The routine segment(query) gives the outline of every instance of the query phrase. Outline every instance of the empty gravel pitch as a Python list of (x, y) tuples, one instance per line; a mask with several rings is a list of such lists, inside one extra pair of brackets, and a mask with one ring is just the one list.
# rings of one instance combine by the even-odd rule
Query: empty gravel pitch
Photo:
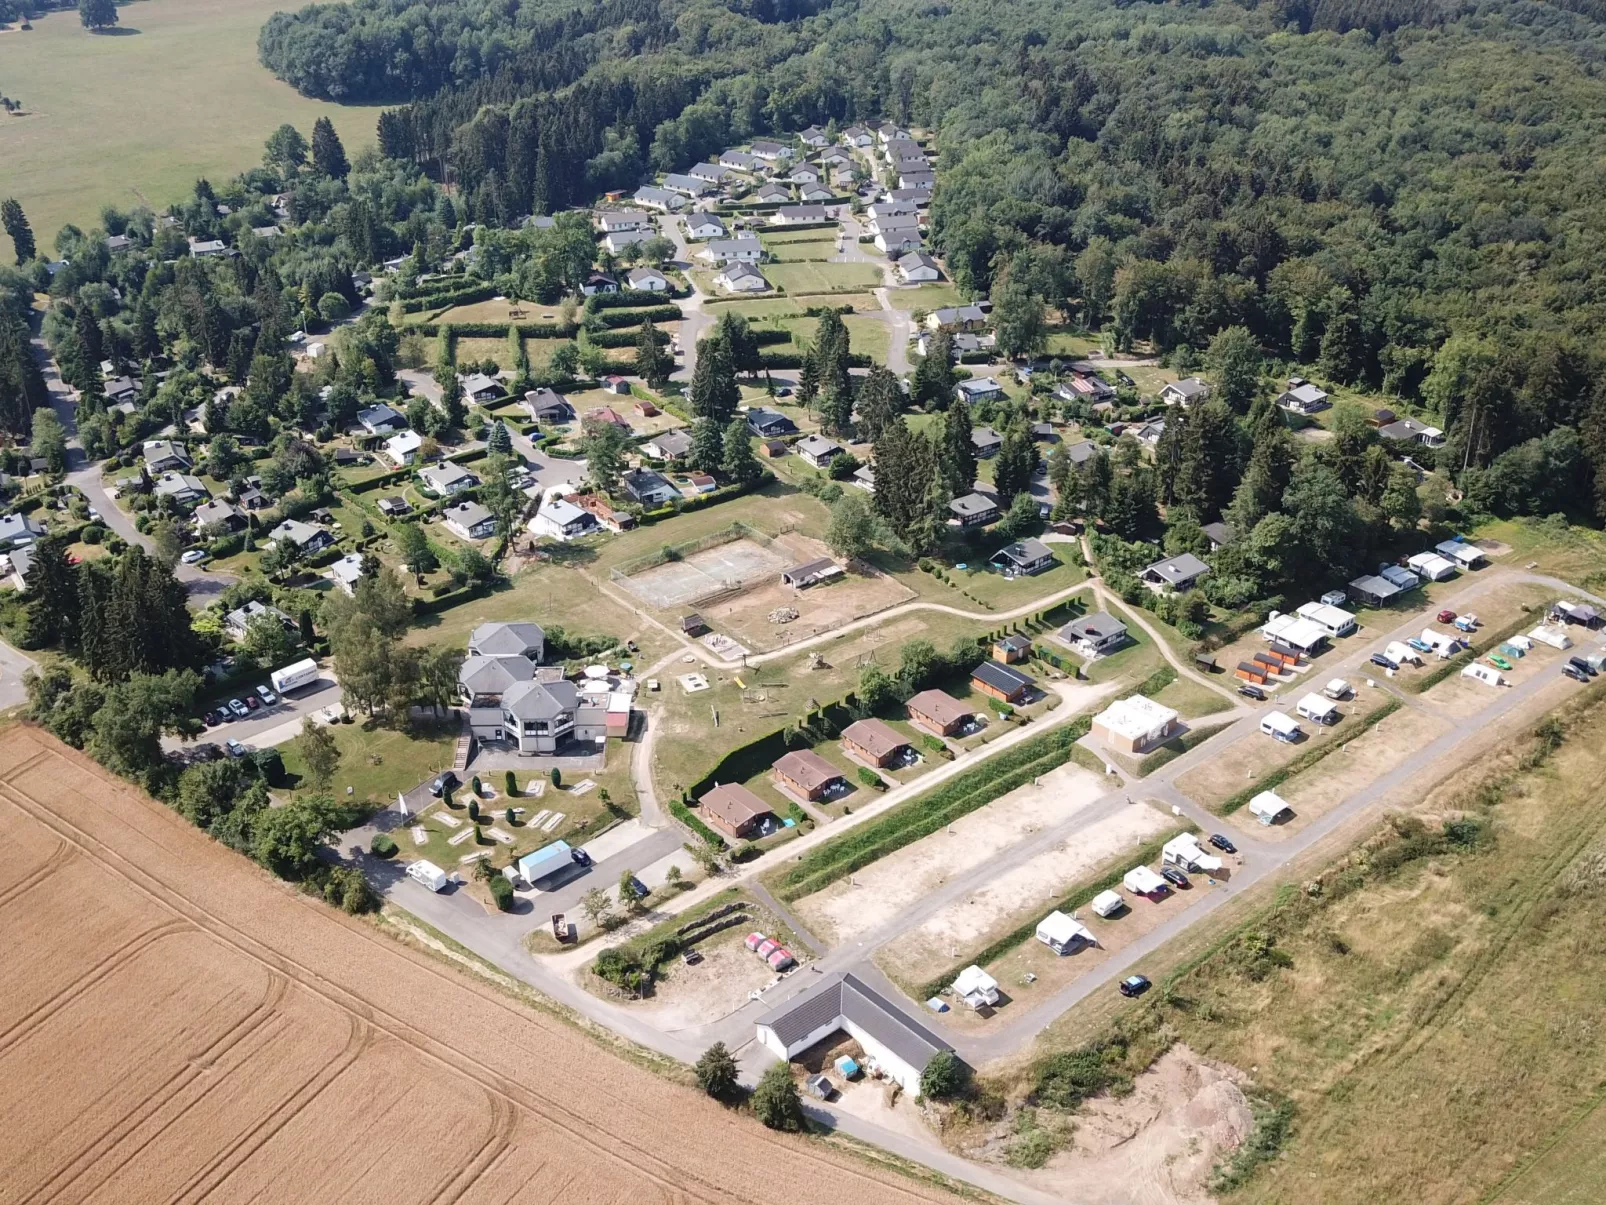
[(692, 1202), (909, 1202), (947, 1198), (842, 1159), (804, 1139), (775, 1135), (610, 1054), (561, 1023), (524, 1009), (283, 885), (46, 735), (15, 725), (0, 737), (0, 935), (0, 1084), (0, 1200), (425, 1202), (434, 1201)]

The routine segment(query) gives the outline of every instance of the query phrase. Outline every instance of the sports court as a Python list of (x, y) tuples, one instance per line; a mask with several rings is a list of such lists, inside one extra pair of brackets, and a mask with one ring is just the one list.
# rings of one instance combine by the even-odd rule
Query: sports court
[(650, 568), (622, 579), (623, 585), (643, 601), (655, 607), (668, 608), (688, 604), (724, 590), (739, 588), (766, 576), (779, 573), (788, 563), (783, 554), (766, 548), (751, 539), (740, 538)]

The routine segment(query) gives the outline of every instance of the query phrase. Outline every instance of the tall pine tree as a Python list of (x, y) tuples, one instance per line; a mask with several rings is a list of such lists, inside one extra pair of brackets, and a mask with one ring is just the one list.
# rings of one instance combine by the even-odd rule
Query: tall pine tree
[(722, 430), (735, 414), (741, 396), (729, 347), (719, 336), (710, 336), (701, 341), (698, 347), (697, 364), (693, 375), (691, 400), (695, 416), (712, 418)]
[(333, 179), (345, 179), (350, 169), (349, 162), (340, 139), (328, 117), (319, 117), (314, 124), (311, 143), (313, 163), (317, 171)]
[(0, 203), (0, 221), (13, 244), (16, 262), (20, 265), (34, 258), (36, 251), (36, 243), (31, 227), (19, 202), (14, 198), (9, 198)]

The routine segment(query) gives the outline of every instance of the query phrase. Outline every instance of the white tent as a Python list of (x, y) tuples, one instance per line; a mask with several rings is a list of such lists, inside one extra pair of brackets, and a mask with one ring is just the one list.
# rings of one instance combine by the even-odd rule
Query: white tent
[(1264, 825), (1272, 824), (1281, 817), (1293, 814), (1289, 804), (1274, 792), (1265, 791), (1258, 794), (1251, 799), (1249, 806), (1250, 811)]
[(1528, 633), (1530, 638), (1551, 647), (1564, 650), (1572, 646), (1570, 638), (1560, 627), (1542, 624)]
[(1117, 913), (1125, 906), (1125, 902), (1119, 893), (1113, 890), (1105, 890), (1094, 897), (1089, 906), (1094, 913), (1100, 917), (1107, 918)]
[(1455, 575), (1457, 566), (1454, 562), (1436, 552), (1423, 552), (1408, 558), (1407, 563), (1416, 573), (1433, 581), (1441, 581)]
[(1478, 663), (1467, 665), (1462, 671), (1462, 676), (1472, 678), (1487, 685), (1498, 687), (1504, 683), (1502, 675), (1493, 667)]
[(1442, 657), (1446, 657), (1452, 654), (1459, 642), (1457, 637), (1437, 631), (1431, 628), (1424, 628), (1421, 633), (1420, 639), (1431, 646)]
[(1453, 561), (1462, 568), (1472, 568), (1484, 559), (1484, 553), (1474, 546), (1459, 541), (1447, 540), (1436, 545), (1436, 551), (1441, 555)]
[(1149, 895), (1166, 888), (1165, 880), (1157, 873), (1146, 866), (1139, 866), (1127, 872), (1122, 881), (1127, 890), (1140, 895)]
[(963, 969), (956, 978), (952, 986), (956, 996), (973, 1009), (996, 1004), (999, 998), (998, 983), (978, 966), (972, 965)]
[(1162, 860), (1178, 865), (1186, 869), (1207, 872), (1219, 871), (1223, 865), (1221, 859), (1204, 851), (1193, 834), (1183, 833), (1167, 842), (1162, 848)]
[(1385, 655), (1399, 664), (1409, 663), (1421, 664), (1421, 655), (1405, 643), (1396, 641), (1388, 644), (1385, 650)]
[(1058, 954), (1066, 954), (1082, 943), (1092, 945), (1097, 944), (1093, 933), (1074, 918), (1056, 910), (1040, 921), (1036, 929), (1036, 938), (1047, 945)]

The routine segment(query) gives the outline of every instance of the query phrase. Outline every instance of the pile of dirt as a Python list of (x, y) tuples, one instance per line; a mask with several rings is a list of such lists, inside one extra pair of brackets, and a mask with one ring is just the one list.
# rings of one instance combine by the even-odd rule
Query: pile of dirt
[(1087, 1103), (1075, 1117), (1075, 1130), (1069, 1144), (1037, 1172), (1024, 1173), (1025, 1178), (1039, 1188), (1062, 1193), (1084, 1205), (1196, 1205), (1213, 1200), (1207, 1190), (1212, 1170), (1239, 1146), (1253, 1127), (1252, 1110), (1241, 1086), (1246, 1078), (1237, 1068), (1201, 1058), (1187, 1046), (1176, 1045), (1135, 1081), (1132, 1093), (1120, 1098), (1104, 1097)]

